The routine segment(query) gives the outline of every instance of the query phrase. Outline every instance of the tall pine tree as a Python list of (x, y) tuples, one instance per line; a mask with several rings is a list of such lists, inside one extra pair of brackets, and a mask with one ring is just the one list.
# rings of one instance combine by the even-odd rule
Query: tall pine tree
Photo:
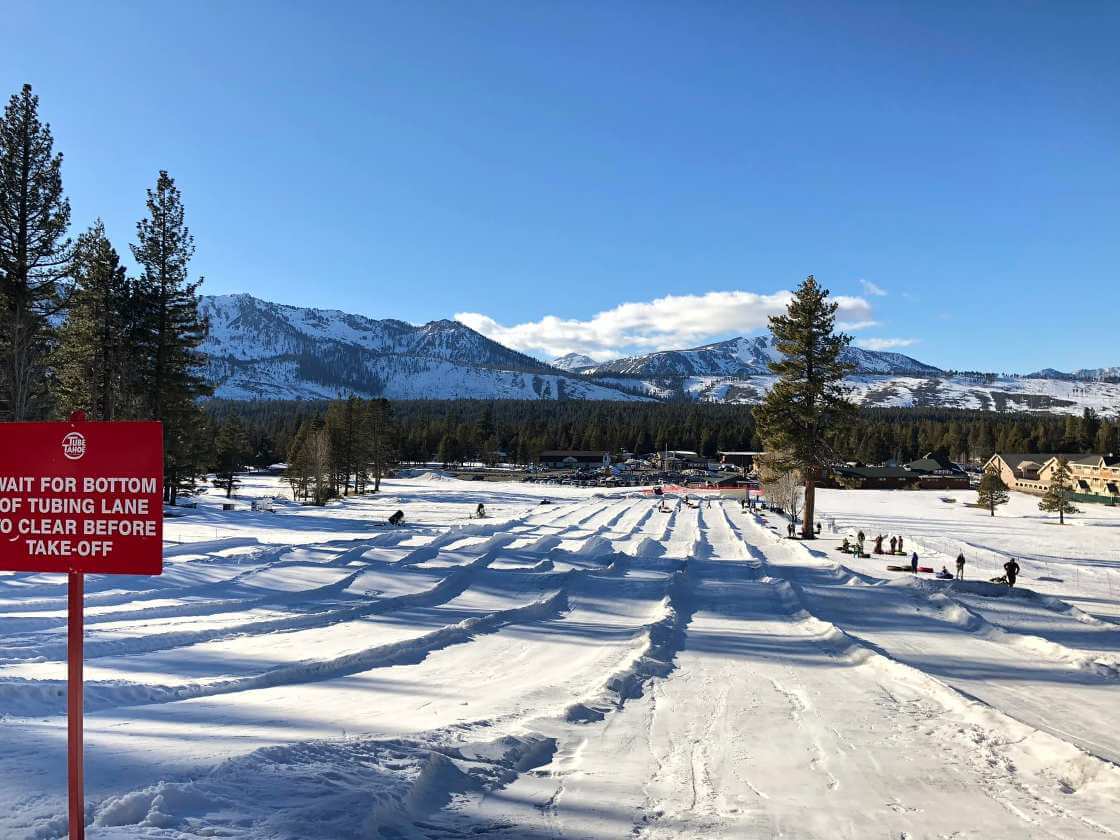
[(1039, 510), (1046, 512), (1059, 512), (1059, 525), (1064, 525), (1064, 515), (1081, 512), (1071, 501), (1072, 485), (1071, 476), (1066, 459), (1058, 459), (1057, 465), (1053, 472), (1048, 489), (1038, 504)]
[(204, 442), (198, 439), (198, 411), (195, 399), (210, 392), (202, 373), (204, 359), (198, 348), (207, 335), (207, 324), (198, 311), (198, 289), (203, 280), (190, 281), (188, 275), (189, 262), (194, 252), (194, 242), (185, 223), (180, 192), (166, 171), (160, 171), (155, 189), (147, 190), (148, 216), (137, 223), (137, 243), (130, 247), (141, 272), (138, 282), (137, 293), (141, 313), (138, 361), (142, 367), (142, 386), (148, 401), (146, 415), (163, 422), (165, 441), (165, 499), (174, 505), (178, 487), (192, 480)]
[(810, 275), (797, 290), (784, 315), (770, 317), (770, 327), (782, 358), (769, 366), (779, 378), (762, 403), (755, 408), (753, 413), (773, 464), (802, 475), (805, 491), (802, 539), (814, 539), (815, 485), (836, 458), (825, 436), (848, 420), (854, 409), (845, 396), (842, 380), (852, 367), (840, 358), (851, 338), (834, 332), (837, 304), (828, 301), (829, 293)]
[(994, 467), (990, 467), (984, 470), (978, 489), (977, 505), (989, 509), (990, 515), (994, 517), (995, 508), (1000, 505), (1006, 504), (1009, 500), (1008, 488), (998, 470)]
[(374, 481), (373, 493), (379, 492), (381, 480), (397, 456), (397, 438), (392, 405), (387, 399), (379, 398), (369, 401), (367, 413), (367, 452)]
[(111, 420), (131, 416), (134, 409), (134, 391), (129, 380), (129, 372), (132, 368), (131, 335), (132, 288), (116, 251), (106, 236), (103, 224), (99, 219), (90, 230), (79, 237), (74, 251), (73, 283), (67, 320), (60, 329), (58, 346), (52, 358), (57, 384), (56, 398), (62, 417), (77, 409), (85, 410), (90, 419)]
[(15, 421), (44, 415), (47, 409), (45, 362), (50, 351), (51, 333), (50, 318), (62, 309), (58, 283), (70, 267), (70, 242), (65, 237), (70, 219), (70, 206), (63, 193), (61, 174), (62, 154), (53, 152), (53, 140), (49, 125), (39, 122), (38, 99), (27, 84), (20, 93), (12, 96), (0, 120), (0, 411)]

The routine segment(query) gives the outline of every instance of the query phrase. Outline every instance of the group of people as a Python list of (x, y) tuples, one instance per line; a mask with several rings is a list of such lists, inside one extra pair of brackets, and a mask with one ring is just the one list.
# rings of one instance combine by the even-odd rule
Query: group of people
[[(889, 541), (890, 555), (905, 554), (903, 536), (891, 536)], [(874, 553), (881, 556), (884, 552), (883, 548), (885, 536), (879, 533), (874, 540)], [(859, 535), (861, 544), (864, 537), (862, 530)]]

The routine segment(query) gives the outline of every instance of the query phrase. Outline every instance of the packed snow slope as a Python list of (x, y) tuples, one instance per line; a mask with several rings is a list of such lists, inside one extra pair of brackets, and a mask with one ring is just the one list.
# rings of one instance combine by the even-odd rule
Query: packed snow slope
[[(1114, 722), (1120, 666), (1120, 511), (1096, 508), (1060, 528), (1019, 497), (995, 518), (936, 493), (822, 492), (826, 538), (809, 544), (783, 539), (784, 522), (742, 512), (731, 498), (692, 508), (671, 497), (664, 513), (646, 495), (522, 484), (470, 483), (429, 475), (386, 483), (384, 493), (311, 508), (281, 503), (273, 513), (249, 511), (248, 499), (280, 491), (275, 479), (247, 479), (235, 511), (221, 511), (217, 495), (166, 521), (165, 573), (153, 578), (89, 577), (86, 596), (87, 820), (90, 840), (138, 838), (618, 838), (1110, 837), (1120, 832), (1120, 739)], [(57, 575), (5, 574), (0, 583), (0, 838), (61, 838), (65, 832), (65, 582)], [(885, 557), (857, 560), (834, 551), (841, 534), (855, 529), (898, 536), (935, 566), (966, 551), (968, 581), (950, 583), (885, 570)], [(1021, 558), (1024, 576), (1014, 591), (985, 581), (1011, 553)], [(396, 530), (381, 524), (398, 507), (409, 524)], [(491, 512), (487, 519), (469, 519), (479, 501)]]
[[(444, 320), (416, 326), (392, 319), (378, 320), (337, 311), (284, 306), (241, 294), (202, 297), (201, 310), (210, 322), (210, 335), (202, 347), (207, 359), (207, 375), (219, 397), (235, 399), (328, 399), (352, 394), (400, 399), (520, 399), (663, 400), (682, 398), (733, 403), (757, 403), (774, 383), (767, 364), (777, 356), (771, 336), (738, 338), (689, 350), (673, 350), (597, 364), (587, 356), (572, 353), (554, 360), (551, 365), (505, 347), (458, 322)], [(932, 406), (1080, 414), (1086, 405), (1109, 415), (1120, 410), (1120, 383), (1053, 372), (1053, 376), (1011, 377), (954, 375), (904, 355), (849, 347), (844, 353), (855, 370), (848, 383), (854, 400), (868, 406)]]

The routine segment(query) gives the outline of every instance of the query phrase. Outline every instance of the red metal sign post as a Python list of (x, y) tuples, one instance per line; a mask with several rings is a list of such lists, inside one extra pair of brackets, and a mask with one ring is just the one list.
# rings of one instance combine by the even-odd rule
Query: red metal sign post
[(80, 411), (65, 423), (7, 423), (0, 426), (0, 571), (55, 572), (68, 574), (68, 756), (69, 828), (71, 840), (84, 840), (83, 725), (83, 594), (85, 573), (155, 575), (162, 573), (162, 514), (163, 442), (162, 425), (157, 422), (87, 422)]

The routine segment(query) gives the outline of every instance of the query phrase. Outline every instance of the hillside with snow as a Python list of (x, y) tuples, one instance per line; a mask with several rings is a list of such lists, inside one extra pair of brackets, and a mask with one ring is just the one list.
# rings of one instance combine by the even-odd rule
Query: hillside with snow
[(571, 376), (531, 357), (502, 346), (458, 322), (442, 320), (416, 326), (392, 319), (378, 320), (334, 310), (309, 309), (266, 302), (245, 294), (202, 297), (200, 311), (210, 322), (210, 333), (202, 348), (207, 357), (207, 376), (215, 387), (215, 396), (231, 399), (327, 399), (353, 394), (364, 397), (383, 396), (393, 399), (579, 399), (612, 400), (644, 399), (614, 387)]
[[(335, 310), (311, 309), (275, 304), (245, 294), (203, 297), (200, 310), (210, 321), (210, 334), (202, 349), (207, 357), (207, 373), (218, 397), (234, 399), (329, 399), (350, 394), (405, 399), (482, 399), (691, 400), (751, 404), (759, 401), (775, 380), (767, 365), (778, 356), (771, 336), (741, 337), (686, 350), (670, 350), (598, 363), (586, 355), (571, 352), (549, 364), (506, 347), (455, 321), (441, 320), (417, 326), (393, 319), (379, 320)], [(1115, 367), (1067, 374), (1048, 370), (1026, 377), (954, 374), (902, 354), (848, 347), (844, 356), (855, 368), (847, 383), (854, 401), (866, 406), (938, 407), (1079, 414), (1088, 406), (1108, 416), (1120, 412), (1120, 383), (1108, 375)]]

